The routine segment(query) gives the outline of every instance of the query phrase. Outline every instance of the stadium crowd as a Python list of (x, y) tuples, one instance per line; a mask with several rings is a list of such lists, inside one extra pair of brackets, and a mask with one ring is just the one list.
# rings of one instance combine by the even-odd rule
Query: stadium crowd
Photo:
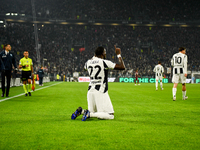
[[(44, 62), (45, 67), (48, 68), (48, 72), (53, 74), (58, 72), (67, 76), (71, 76), (74, 71), (80, 72), (80, 75), (88, 75), (83, 69), (85, 62), (93, 56), (95, 48), (101, 45), (105, 47), (107, 51), (107, 59), (116, 62), (118, 61), (114, 52), (114, 46), (115, 44), (122, 49), (122, 54), (127, 70), (123, 72), (118, 72), (112, 71), (112, 76), (131, 76), (131, 69), (136, 70), (138, 67), (140, 75), (145, 76), (154, 75), (153, 68), (157, 63), (159, 59), (165, 68), (165, 73), (167, 67), (170, 67), (170, 60), (173, 54), (177, 52), (179, 46), (185, 46), (187, 49), (187, 54), (189, 59), (188, 70), (199, 70), (200, 61), (199, 60), (200, 55), (198, 51), (199, 47), (198, 43), (199, 39), (200, 30), (199, 28), (161, 27), (142, 27), (120, 26), (93, 26), (61, 25), (38, 25), (38, 31), (40, 54), (41, 63), (45, 57), (48, 60)], [(34, 35), (34, 29), (33, 24), (12, 23), (8, 23), (6, 28), (0, 28), (2, 39), (1, 38), (2, 43), (10, 43), (12, 47), (12, 50), (16, 56), (17, 62), (23, 55), (23, 51), (27, 49), (30, 53), (30, 56), (33, 60), (34, 64), (37, 64)], [(82, 51), (78, 50), (81, 48), (86, 48)]]
[[(199, 70), (199, 43), (198, 45), (200, 29), (196, 28), (166, 27), (150, 27), (112, 26), (76, 25), (38, 24), (38, 30), (40, 57), (40, 61), (43, 65), (43, 58), (48, 59), (44, 63), (49, 73), (53, 74), (58, 73), (68, 76), (72, 76), (72, 73), (76, 71), (83, 75), (88, 74), (83, 69), (85, 62), (93, 56), (95, 48), (101, 45), (107, 49), (107, 58), (115, 62), (117, 61), (114, 51), (115, 44), (122, 49), (122, 55), (128, 70), (121, 72), (112, 71), (111, 76), (129, 76), (133, 75), (135, 69), (139, 69), (140, 75), (149, 76), (154, 74), (152, 71), (158, 60), (161, 61), (165, 68), (170, 67), (170, 60), (173, 54), (177, 51), (179, 46), (186, 46), (189, 60), (188, 70)], [(194, 21), (199, 21), (200, 7), (198, 1), (192, 1), (186, 0), (183, 2), (179, 0), (160, 1), (140, 0), (142, 1), (130, 0), (125, 1), (121, 0), (115, 1), (114, 0), (98, 1), (98, 3), (94, 0), (76, 0), (72, 1), (68, 0), (44, 0), (36, 1), (14, 0), (2, 1), (0, 8), (1, 12), (0, 15), (13, 12), (14, 13), (25, 14), (26, 17), (32, 17), (32, 2), (35, 2), (35, 7), (36, 17), (40, 19), (82, 19), (94, 20), (98, 19), (103, 20), (125, 20), (130, 21), (134, 20), (139, 21)], [(34, 25), (30, 23), (17, 23), (7, 22), (6, 28), (1, 27), (0, 30), (1, 35), (0, 40), (1, 44), (6, 43), (11, 44), (13, 53), (15, 53), (17, 61), (23, 56), (23, 51), (28, 50), (35, 65), (37, 60), (35, 46)]]

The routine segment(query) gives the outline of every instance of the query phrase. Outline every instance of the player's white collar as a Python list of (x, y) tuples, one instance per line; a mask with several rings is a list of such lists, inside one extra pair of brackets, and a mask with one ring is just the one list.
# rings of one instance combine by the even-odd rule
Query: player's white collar
[(5, 53), (6, 55), (9, 54), (9, 53), (10, 52), (5, 50)]

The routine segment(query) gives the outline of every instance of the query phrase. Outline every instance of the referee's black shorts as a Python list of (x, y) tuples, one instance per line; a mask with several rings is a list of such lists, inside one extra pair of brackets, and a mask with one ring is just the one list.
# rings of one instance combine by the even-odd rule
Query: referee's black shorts
[(22, 81), (27, 81), (28, 79), (32, 79), (32, 76), (31, 71), (22, 71), (22, 79), (21, 77)]

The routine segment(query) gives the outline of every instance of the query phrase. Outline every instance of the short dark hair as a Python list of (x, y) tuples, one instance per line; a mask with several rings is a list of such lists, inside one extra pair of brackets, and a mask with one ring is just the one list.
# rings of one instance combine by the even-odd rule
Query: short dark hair
[(9, 45), (11, 44), (4, 44), (3, 50), (4, 49)]
[(95, 50), (95, 55), (98, 56), (102, 55), (104, 51), (104, 47), (101, 46), (99, 47)]
[(185, 50), (185, 47), (179, 47), (179, 51)]
[(161, 61), (158, 61), (158, 64), (161, 64)]

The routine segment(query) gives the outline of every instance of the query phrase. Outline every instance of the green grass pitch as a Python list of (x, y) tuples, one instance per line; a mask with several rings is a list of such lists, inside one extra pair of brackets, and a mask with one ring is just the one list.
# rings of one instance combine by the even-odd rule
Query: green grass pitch
[[(9, 99), (0, 103), (0, 150), (9, 150), (13, 149), (20, 150), (24, 149), (31, 150), (49, 149), (58, 150), (70, 149), (104, 150), (120, 149), (118, 150), (131, 149), (156, 149), (161, 150), (165, 149), (196, 150), (200, 149), (200, 84), (186, 84), (189, 99), (183, 102), (182, 98), (181, 85), (178, 86), (177, 97), (177, 101), (172, 101), (172, 83), (164, 84), (164, 90), (155, 91), (155, 84), (143, 84), (136, 86), (132, 83), (109, 83), (109, 93), (115, 112), (115, 120), (100, 120), (96, 118), (91, 118), (83, 122), (79, 116), (75, 121), (70, 119), (72, 113), (80, 106), (87, 109), (87, 99), (86, 99), (88, 83), (73, 83), (61, 82), (57, 85), (53, 85), (58, 82), (46, 83), (44, 87), (51, 85), (54, 86), (49, 87), (33, 92), (31, 97), (21, 96)], [(13, 87), (10, 91), (10, 97), (23, 93), (23, 87)], [(36, 87), (38, 89), (43, 87)], [(0, 98), (2, 100), (7, 98)]]

